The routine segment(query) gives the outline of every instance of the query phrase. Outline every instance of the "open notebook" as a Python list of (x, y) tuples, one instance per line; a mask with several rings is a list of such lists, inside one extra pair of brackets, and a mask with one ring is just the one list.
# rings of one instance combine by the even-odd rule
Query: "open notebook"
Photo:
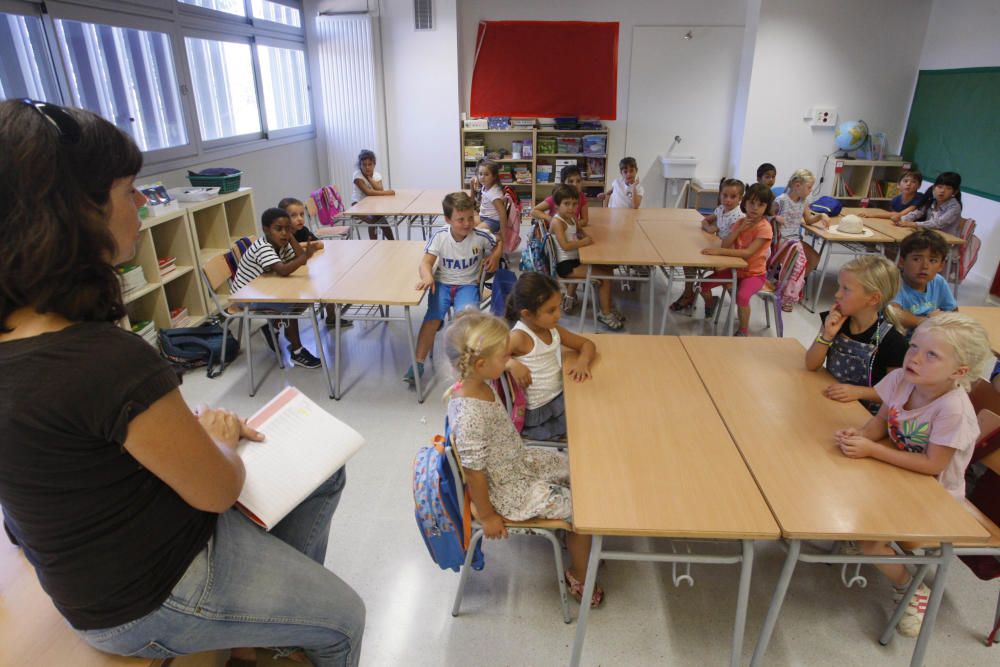
[(265, 434), (266, 438), (263, 442), (242, 441), (237, 449), (246, 469), (246, 480), (236, 506), (256, 523), (269, 531), (336, 471), (366, 443), (361, 435), (323, 409), (294, 387), (287, 387), (247, 421), (251, 427)]

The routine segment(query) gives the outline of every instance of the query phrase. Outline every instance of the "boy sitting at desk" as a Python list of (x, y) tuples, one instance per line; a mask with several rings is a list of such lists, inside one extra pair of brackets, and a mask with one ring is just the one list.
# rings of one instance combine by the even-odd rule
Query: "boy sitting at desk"
[(930, 316), (943, 311), (957, 311), (958, 307), (945, 278), (939, 274), (943, 266), (949, 250), (946, 241), (938, 232), (931, 230), (917, 230), (905, 238), (900, 244), (900, 252), (902, 259), (902, 283), (899, 291), (890, 306), (898, 313), (901, 324), (911, 331)]
[(419, 267), (420, 279), (415, 289), (429, 289), (427, 313), (419, 331), (415, 353), (417, 368), (410, 367), (402, 379), (411, 386), (415, 381), (415, 372), (423, 376), (424, 362), (433, 345), (435, 336), (452, 305), (457, 312), (467, 308), (479, 308), (479, 279), (482, 271), (489, 273), (496, 271), (503, 249), (488, 231), (476, 228), (476, 205), (472, 198), (463, 191), (447, 195), (441, 203), (447, 227), (434, 233), (425, 245), (425, 254)]
[[(272, 272), (284, 278), (305, 264), (319, 247), (313, 243), (299, 244), (293, 236), (289, 214), (281, 208), (269, 208), (262, 213), (261, 224), (265, 236), (254, 241), (241, 257), (231, 284), (233, 292), (248, 284), (264, 273)], [(322, 366), (320, 361), (301, 344), (297, 320), (284, 321), (285, 336), (288, 341), (292, 362), (301, 367), (313, 369)], [(250, 304), (254, 309), (284, 312), (291, 308), (293, 304), (269, 303)], [(275, 341), (272, 325), (268, 321), (262, 331), (268, 346), (274, 349)]]

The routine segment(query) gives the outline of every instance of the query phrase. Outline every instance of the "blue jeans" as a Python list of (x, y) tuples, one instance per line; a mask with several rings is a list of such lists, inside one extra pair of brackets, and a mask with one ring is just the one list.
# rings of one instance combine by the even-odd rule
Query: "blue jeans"
[(113, 628), (77, 632), (93, 647), (114, 654), (158, 658), (167, 658), (196, 652), (241, 647), (302, 648), (315, 667), (349, 667), (358, 665), (365, 620), (364, 602), (350, 586), (323, 566), (331, 521), (347, 476), (341, 468), (267, 534), (234, 508), (220, 515), (216, 529), (208, 544), (196, 557), (162, 606), (148, 615)]
[(468, 308), (478, 309), (480, 297), (478, 284), (449, 285), (436, 281), (434, 291), (428, 294), (428, 305), (424, 321), (436, 321), (445, 319), (450, 308), (454, 306), (456, 313)]

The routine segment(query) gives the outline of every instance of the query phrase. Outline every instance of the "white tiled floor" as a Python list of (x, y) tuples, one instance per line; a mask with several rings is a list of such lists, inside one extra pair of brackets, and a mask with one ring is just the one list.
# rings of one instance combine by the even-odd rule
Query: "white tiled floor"
[[(576, 624), (562, 624), (550, 546), (539, 538), (518, 538), (486, 544), (486, 569), (471, 576), (460, 617), (449, 615), (459, 575), (439, 570), (429, 558), (414, 523), (410, 465), (415, 451), (443, 428), (444, 405), (440, 397), (450, 377), (443, 354), (437, 354), (436, 380), (423, 406), (399, 379), (410, 362), (402, 323), (356, 326), (345, 333), (345, 396), (338, 402), (328, 400), (321, 371), (278, 370), (259, 337), (255, 338), (255, 365), (265, 377), (256, 398), (247, 397), (245, 353), (219, 378), (209, 381), (200, 370), (187, 374), (182, 390), (188, 402), (220, 405), (249, 415), (287, 383), (297, 386), (367, 437), (368, 445), (348, 466), (349, 482), (333, 523), (327, 565), (359, 590), (369, 609), (362, 665), (559, 665), (567, 663)], [(606, 604), (591, 616), (583, 660), (584, 665), (727, 665), (737, 582), (735, 566), (694, 566), (695, 587), (674, 587), (666, 564), (606, 562), (600, 578), (607, 592)], [(876, 638), (889, 612), (889, 587), (872, 568), (864, 568), (870, 580), (867, 589), (844, 589), (836, 566), (799, 564), (766, 659), (768, 665), (907, 665), (914, 641), (899, 637), (888, 647), (880, 647)], [(931, 665), (1000, 665), (1000, 646), (988, 650), (981, 641), (992, 621), (999, 583), (978, 581), (961, 562), (955, 562), (926, 664)], [(749, 661), (784, 555), (777, 543), (761, 543), (757, 549), (743, 662)], [(786, 334), (807, 343), (817, 331), (819, 318), (799, 306), (786, 319)], [(646, 332), (643, 305), (639, 294), (615, 292), (632, 332)], [(699, 310), (694, 317), (671, 317), (669, 334), (711, 334)], [(959, 300), (967, 305), (980, 301), (987, 286), (965, 283)], [(759, 301), (755, 301), (751, 334), (767, 336)], [(666, 540), (643, 540), (649, 549), (670, 549)], [(823, 303), (830, 304), (834, 281), (828, 278)], [(659, 281), (657, 309), (663, 308), (664, 282)]]

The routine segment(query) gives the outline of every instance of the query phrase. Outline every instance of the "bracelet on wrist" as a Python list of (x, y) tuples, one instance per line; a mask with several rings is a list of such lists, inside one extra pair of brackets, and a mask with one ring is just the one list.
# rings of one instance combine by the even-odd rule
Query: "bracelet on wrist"
[(832, 340), (828, 340), (822, 337), (822, 334), (816, 336), (815, 342), (828, 347), (832, 346), (833, 342)]

